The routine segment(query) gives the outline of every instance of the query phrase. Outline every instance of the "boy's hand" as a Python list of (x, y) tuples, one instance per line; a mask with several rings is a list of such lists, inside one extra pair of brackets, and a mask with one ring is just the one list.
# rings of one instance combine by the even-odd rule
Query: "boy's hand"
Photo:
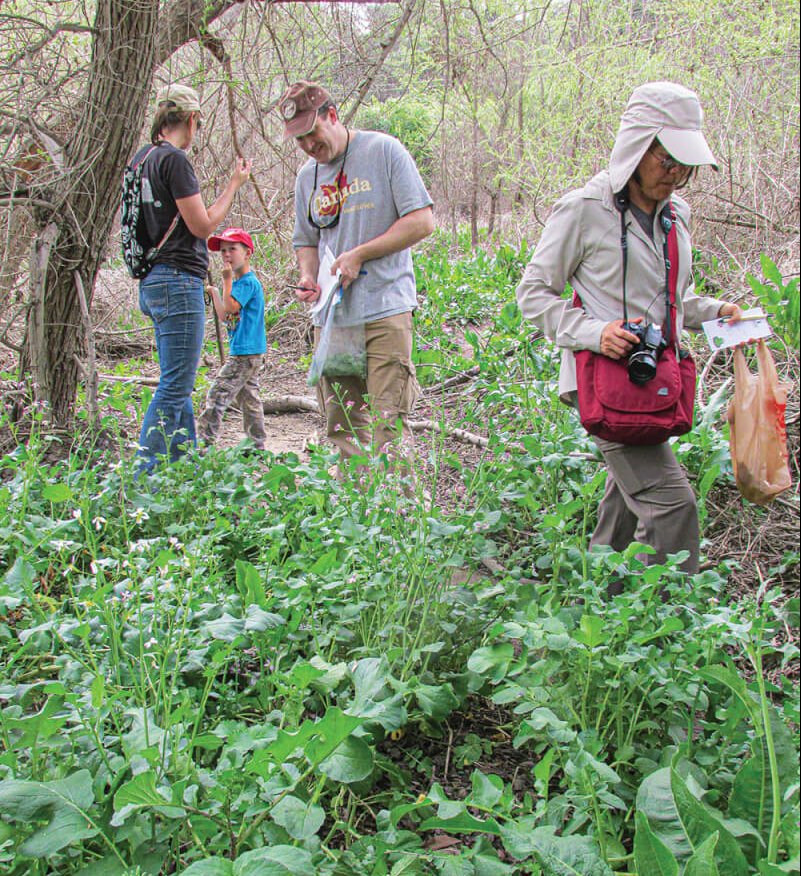
[(224, 281), (231, 280), (233, 276), (233, 270), (229, 265), (225, 265), (221, 270), (221, 276)]

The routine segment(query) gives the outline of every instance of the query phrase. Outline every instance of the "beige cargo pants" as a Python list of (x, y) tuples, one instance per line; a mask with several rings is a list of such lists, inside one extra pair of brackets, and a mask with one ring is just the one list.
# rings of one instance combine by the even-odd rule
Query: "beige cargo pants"
[(651, 546), (657, 551), (655, 555), (642, 558), (650, 562), (662, 563), (667, 554), (688, 550), (690, 555), (680, 568), (691, 575), (698, 571), (700, 534), (695, 494), (669, 444), (665, 443), (653, 446), (630, 446), (595, 438), (607, 465), (608, 473), (605, 493), (598, 510), (598, 523), (589, 544), (609, 545), (616, 551), (623, 551), (633, 540)]
[(340, 452), (343, 463), (355, 455), (373, 455), (386, 452), (391, 458), (410, 458), (413, 445), (413, 436), (408, 424), (408, 417), (419, 392), (412, 359), (413, 315), (408, 312), (365, 324), (365, 339), (367, 359), (367, 379), (352, 377), (321, 378), (317, 388), (318, 400), (326, 421), (327, 437)]

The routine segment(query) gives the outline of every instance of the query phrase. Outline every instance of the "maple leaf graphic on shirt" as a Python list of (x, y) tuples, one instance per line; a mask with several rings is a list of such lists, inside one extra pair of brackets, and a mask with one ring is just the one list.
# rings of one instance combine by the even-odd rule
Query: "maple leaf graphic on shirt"
[(334, 184), (325, 184), (321, 185), (321, 194), (317, 201), (319, 206), (318, 213), (320, 217), (326, 217), (335, 216), (345, 201), (348, 195), (348, 183), (347, 176), (342, 174)]

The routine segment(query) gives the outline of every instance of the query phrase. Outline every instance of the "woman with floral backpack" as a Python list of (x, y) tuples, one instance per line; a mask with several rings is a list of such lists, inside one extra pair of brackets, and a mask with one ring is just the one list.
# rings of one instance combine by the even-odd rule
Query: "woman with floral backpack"
[[(144, 266), (139, 289), (141, 311), (153, 321), (160, 368), (160, 381), (145, 415), (139, 443), (140, 470), (151, 473), (162, 456), (173, 462), (197, 439), (191, 397), (203, 342), (205, 322), (204, 287), (209, 260), (206, 240), (226, 216), (240, 187), (250, 178), (250, 162), (240, 158), (225, 189), (210, 207), (204, 206), (196, 176), (186, 153), (201, 125), (201, 109), (198, 94), (187, 86), (171, 85), (160, 91), (151, 130), (151, 143), (137, 151), (128, 170), (139, 168), (141, 200), (136, 232)], [(123, 243), (128, 263), (130, 241)]]

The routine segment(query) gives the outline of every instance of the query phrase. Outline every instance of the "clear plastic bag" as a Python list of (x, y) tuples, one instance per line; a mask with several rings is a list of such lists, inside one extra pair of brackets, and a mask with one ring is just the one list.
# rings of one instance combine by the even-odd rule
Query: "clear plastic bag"
[(332, 378), (341, 377), (358, 377), (365, 380), (367, 373), (367, 361), (364, 324), (341, 326), (335, 324), (336, 309), (342, 298), (342, 291), (341, 287), (334, 292), (323, 318), (323, 323), (310, 367), (307, 382), (310, 387), (316, 386), (322, 377)]
[(742, 351), (738, 347), (734, 352), (735, 392), (727, 412), (730, 425), (730, 449), (735, 478), (739, 491), (747, 500), (760, 505), (768, 504), (775, 496), (789, 488), (792, 482), (788, 461), (785, 418), (787, 386), (779, 382), (774, 361), (764, 341), (759, 340), (757, 347), (758, 374), (751, 374)]

